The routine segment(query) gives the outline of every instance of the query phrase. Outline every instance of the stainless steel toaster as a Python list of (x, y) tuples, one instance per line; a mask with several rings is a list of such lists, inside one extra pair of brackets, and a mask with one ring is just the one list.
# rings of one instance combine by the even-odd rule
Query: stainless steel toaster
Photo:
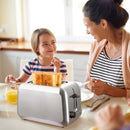
[(81, 95), (80, 88), (77, 83), (71, 82), (67, 82), (69, 83), (64, 83), (60, 88), (48, 86), (39, 85), (35, 85), (27, 83), (25, 83), (21, 84), (18, 88), (18, 103), (17, 112), (19, 116), (23, 119), (31, 120), (34, 121), (41, 122), (54, 125), (63, 127), (68, 125), (75, 120), (80, 116), (82, 111), (81, 108)]

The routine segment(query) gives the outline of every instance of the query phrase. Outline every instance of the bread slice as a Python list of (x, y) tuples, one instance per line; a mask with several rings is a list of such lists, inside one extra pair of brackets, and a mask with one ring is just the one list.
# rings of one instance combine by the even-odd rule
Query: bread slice
[(50, 86), (59, 87), (61, 86), (61, 82), (62, 74), (61, 73), (47, 72), (33, 72), (32, 74), (33, 80), (33, 84), (42, 85)]

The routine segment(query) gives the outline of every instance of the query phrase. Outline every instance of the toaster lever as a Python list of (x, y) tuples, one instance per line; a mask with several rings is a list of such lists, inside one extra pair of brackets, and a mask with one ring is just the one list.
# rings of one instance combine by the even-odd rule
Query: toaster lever
[(79, 98), (80, 96), (74, 93), (74, 94), (69, 97), (73, 98)]

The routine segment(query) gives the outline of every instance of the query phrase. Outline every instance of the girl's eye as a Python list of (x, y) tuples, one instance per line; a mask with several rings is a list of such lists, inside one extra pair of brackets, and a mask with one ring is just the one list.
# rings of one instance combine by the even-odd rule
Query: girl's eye
[(55, 41), (53, 41), (52, 44), (55, 44)]
[(49, 44), (45, 43), (43, 44), (41, 45), (43, 46), (47, 46)]

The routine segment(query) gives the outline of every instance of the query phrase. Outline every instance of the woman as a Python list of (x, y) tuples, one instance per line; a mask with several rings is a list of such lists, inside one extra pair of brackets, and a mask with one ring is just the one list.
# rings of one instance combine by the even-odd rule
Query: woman
[(84, 17), (84, 23), (86, 27), (87, 34), (90, 34), (94, 36), (95, 41), (91, 46), (90, 56), (89, 59), (87, 69), (87, 75), (86, 80), (88, 83), (85, 87), (93, 92), (98, 95), (105, 94), (118, 97), (126, 97), (130, 98), (130, 34), (123, 29), (123, 27), (126, 23), (128, 19), (129, 16), (126, 10), (121, 7), (122, 0), (90, 0), (84, 5), (83, 9)]

